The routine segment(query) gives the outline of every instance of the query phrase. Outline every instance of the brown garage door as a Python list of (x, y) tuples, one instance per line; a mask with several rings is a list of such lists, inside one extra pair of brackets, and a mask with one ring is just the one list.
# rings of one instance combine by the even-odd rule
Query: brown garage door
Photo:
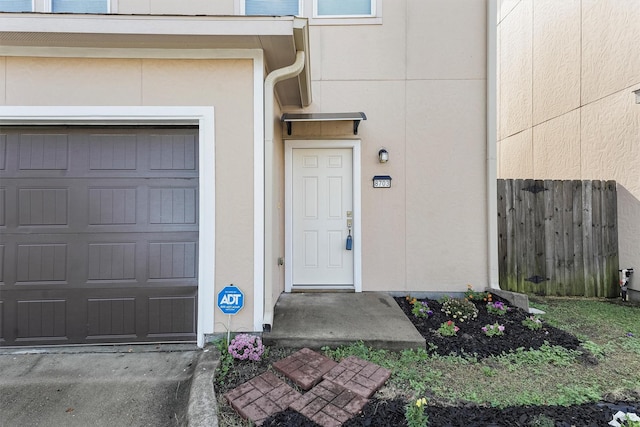
[(12, 128), (2, 127), (0, 135), (0, 346), (166, 341), (194, 341), (196, 337), (198, 211), (198, 153), (197, 128)]

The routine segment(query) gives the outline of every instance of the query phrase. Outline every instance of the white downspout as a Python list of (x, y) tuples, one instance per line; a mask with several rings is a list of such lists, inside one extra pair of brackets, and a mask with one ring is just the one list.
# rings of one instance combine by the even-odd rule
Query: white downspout
[(274, 90), (276, 83), (297, 76), (303, 71), (305, 63), (305, 51), (297, 51), (295, 61), (291, 65), (271, 71), (266, 78), (264, 85), (264, 125), (265, 129), (264, 140), (264, 194), (265, 198), (264, 215), (265, 229), (264, 250), (264, 302), (263, 329), (269, 332), (273, 321), (274, 306), (273, 295), (273, 285), (274, 269), (276, 265), (276, 257), (273, 250), (274, 234), (275, 202), (273, 194), (274, 178), (274, 151), (273, 147), (274, 129)]
[(497, 125), (496, 114), (497, 78), (496, 74), (497, 54), (497, 0), (488, 0), (487, 5), (487, 66), (486, 70), (487, 76), (486, 94), (487, 122), (486, 146), (487, 194), (487, 235), (488, 267), (488, 287), (499, 290), (498, 246), (497, 223), (497, 164), (496, 160), (497, 144)]

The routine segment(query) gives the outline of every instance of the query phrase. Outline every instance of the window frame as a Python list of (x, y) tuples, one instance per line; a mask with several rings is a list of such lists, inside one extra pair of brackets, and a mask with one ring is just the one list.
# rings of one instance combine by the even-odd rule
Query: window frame
[(36, 8), (35, 1), (36, 0), (30, 0), (31, 6), (30, 10), (26, 11), (12, 12), (4, 11), (0, 9), (0, 13), (16, 13), (31, 12), (35, 11), (35, 6)]
[[(84, 13), (82, 12), (53, 12), (53, 0), (31, 0), (31, 9), (27, 11), (21, 12), (14, 12), (17, 13), (31, 12), (42, 13)], [(107, 10), (106, 14), (116, 13), (116, 8), (117, 2), (114, 0), (104, 0), (107, 5)], [(11, 12), (0, 12), (1, 13), (13, 13)]]
[[(52, 13), (85, 13), (83, 12), (53, 12), (53, 1), (55, 0), (45, 0), (44, 3), (45, 11), (43, 12)], [(112, 13), (112, 1), (110, 0), (104, 0), (107, 4), (107, 11), (103, 13), (109, 14)]]
[[(382, 4), (383, 0), (370, 0), (372, 4), (372, 15), (358, 16), (353, 15), (337, 16), (317, 16), (317, 0), (299, 0), (299, 15), (296, 16), (308, 18), (309, 24), (313, 26), (334, 25), (382, 25)], [(249, 16), (245, 14), (245, 0), (234, 0), (234, 12), (236, 15)]]

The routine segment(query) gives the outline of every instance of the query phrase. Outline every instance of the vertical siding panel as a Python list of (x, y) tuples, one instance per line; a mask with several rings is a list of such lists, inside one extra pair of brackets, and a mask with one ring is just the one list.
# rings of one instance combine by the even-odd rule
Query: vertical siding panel
[(592, 202), (593, 194), (591, 181), (584, 181), (582, 190), (583, 200), (582, 213), (583, 217), (582, 226), (583, 254), (585, 278), (584, 283), (584, 296), (590, 297), (595, 295), (594, 291), (595, 287), (595, 283), (593, 275), (593, 262), (592, 217)]
[(593, 222), (592, 227), (593, 232), (592, 236), (593, 242), (594, 271), (595, 285), (595, 296), (602, 297), (604, 288), (603, 283), (602, 247), (602, 200), (601, 181), (595, 180), (592, 184), (592, 218)]
[[(535, 198), (534, 217), (535, 229), (534, 227), (535, 251), (535, 274), (545, 278), (548, 277), (547, 274), (545, 250), (545, 231), (546, 227), (545, 214), (545, 199), (547, 191), (546, 189), (545, 182), (541, 180), (535, 181), (535, 186), (545, 190), (537, 193)], [(541, 289), (545, 288), (548, 285), (546, 281), (535, 285), (536, 293), (541, 293)]]
[(562, 181), (553, 181), (554, 187), (553, 191), (554, 205), (554, 218), (553, 222), (554, 232), (554, 269), (556, 272), (556, 294), (562, 296), (567, 295), (566, 286), (565, 264), (563, 259), (564, 253), (564, 242), (562, 234), (564, 226), (563, 222), (564, 218), (563, 211), (563, 198), (562, 189), (563, 191)]
[(544, 212), (545, 222), (544, 233), (545, 251), (546, 281), (541, 284), (545, 294), (550, 295), (555, 294), (555, 285), (557, 278), (557, 272), (555, 266), (555, 253), (554, 220), (555, 216), (554, 193), (554, 182), (551, 180), (545, 180), (545, 188), (547, 188), (543, 195), (544, 201)]
[(505, 187), (506, 181), (502, 179), (498, 179), (497, 182), (497, 219), (497, 225), (498, 259), (498, 274), (500, 287), (507, 285), (508, 290), (506, 255), (506, 238), (507, 234), (506, 203), (507, 196)]
[(517, 257), (516, 262), (516, 279), (517, 281), (516, 292), (525, 292), (524, 277), (525, 279), (523, 268), (525, 264), (526, 248), (525, 213), (523, 192), (522, 189), (524, 184), (524, 180), (516, 180), (514, 183), (514, 198), (515, 220), (515, 256)]
[(563, 189), (563, 230), (562, 230), (564, 251), (563, 255), (566, 283), (566, 293), (569, 295), (575, 295), (573, 291), (573, 284), (575, 280), (574, 269), (573, 242), (572, 223), (573, 225), (572, 185), (571, 181), (563, 181), (561, 182)]
[(575, 180), (571, 182), (573, 194), (572, 203), (572, 217), (573, 251), (573, 273), (574, 281), (572, 287), (572, 291), (573, 295), (584, 295), (584, 285), (585, 277), (583, 253), (583, 241), (582, 237), (583, 219), (582, 211), (583, 207), (582, 198), (582, 181)]
[(619, 281), (618, 270), (619, 266), (618, 247), (617, 207), (617, 187), (615, 181), (607, 181), (607, 214), (608, 246), (607, 256), (608, 268), (608, 272), (607, 277), (611, 284), (610, 289), (609, 297), (616, 297), (619, 292), (618, 279)]
[(507, 289), (511, 291), (517, 291), (516, 254), (515, 236), (516, 234), (515, 220), (514, 191), (514, 180), (509, 180), (505, 182), (506, 199), (505, 197), (506, 223), (506, 261)]

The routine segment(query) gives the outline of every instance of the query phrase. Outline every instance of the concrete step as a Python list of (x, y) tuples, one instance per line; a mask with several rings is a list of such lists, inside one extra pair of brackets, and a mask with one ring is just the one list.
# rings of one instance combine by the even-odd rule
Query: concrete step
[(372, 348), (394, 350), (426, 348), (426, 341), (407, 318), (390, 295), (380, 292), (364, 292), (362, 293), (282, 293), (276, 304), (271, 332), (262, 334), (264, 343), (271, 346), (320, 349), (324, 346), (334, 347), (352, 344), (359, 341)]

